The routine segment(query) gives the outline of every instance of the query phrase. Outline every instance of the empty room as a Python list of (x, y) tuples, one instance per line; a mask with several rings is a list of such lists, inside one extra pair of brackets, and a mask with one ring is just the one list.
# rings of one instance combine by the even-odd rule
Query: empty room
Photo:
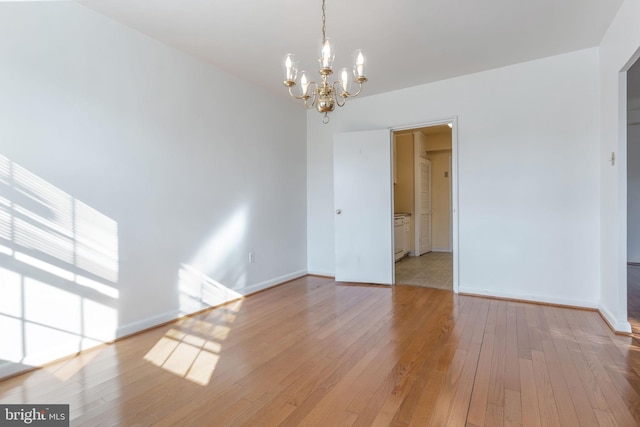
[(640, 1), (634, 0), (505, 1), (435, 0), (401, 2), (254, 0), (240, 2), (155, 0), (0, 0), (0, 425), (149, 426), (640, 426), (640, 217), (637, 169), (640, 164)]

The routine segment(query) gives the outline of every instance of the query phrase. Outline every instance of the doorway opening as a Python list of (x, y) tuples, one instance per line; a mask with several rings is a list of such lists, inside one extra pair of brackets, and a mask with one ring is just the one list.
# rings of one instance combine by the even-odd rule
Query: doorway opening
[(627, 315), (634, 335), (640, 336), (640, 60), (636, 60), (627, 72), (627, 213)]
[(394, 239), (395, 283), (429, 287), (454, 291), (454, 207), (453, 198), (454, 121), (445, 121), (408, 129), (394, 130), (393, 135)]

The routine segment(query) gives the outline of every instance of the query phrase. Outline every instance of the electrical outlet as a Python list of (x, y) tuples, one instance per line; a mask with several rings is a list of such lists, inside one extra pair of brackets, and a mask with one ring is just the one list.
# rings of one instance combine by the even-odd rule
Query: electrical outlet
[(255, 253), (253, 252), (249, 252), (249, 263), (255, 263)]

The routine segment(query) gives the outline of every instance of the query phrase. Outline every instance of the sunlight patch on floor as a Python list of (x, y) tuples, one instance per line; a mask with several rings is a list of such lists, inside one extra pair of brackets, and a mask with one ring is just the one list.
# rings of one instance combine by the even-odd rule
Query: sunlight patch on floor
[[(189, 318), (185, 319), (173, 328), (169, 329), (147, 353), (144, 357), (145, 360), (167, 371), (199, 385), (205, 386), (209, 383), (219, 362), (223, 347), (223, 343), (228, 337), (231, 331), (230, 325), (237, 316), (233, 315), (224, 315), (221, 319), (229, 325), (215, 325), (201, 320)], [(237, 314), (243, 301), (235, 301), (220, 308)]]

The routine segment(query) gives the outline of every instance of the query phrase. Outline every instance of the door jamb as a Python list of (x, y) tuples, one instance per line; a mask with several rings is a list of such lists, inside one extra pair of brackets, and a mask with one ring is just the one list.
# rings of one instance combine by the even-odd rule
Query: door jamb
[[(618, 206), (619, 210), (618, 233), (618, 249), (619, 253), (618, 266), (618, 301), (619, 305), (618, 310), (624, 314), (622, 322), (626, 321), (629, 326), (627, 309), (628, 299), (627, 267), (628, 257), (627, 251), (628, 239), (628, 220), (627, 215), (628, 179), (627, 160), (628, 138), (627, 132), (628, 120), (627, 114), (628, 104), (627, 75), (630, 68), (638, 61), (640, 61), (640, 49), (637, 49), (618, 74), (618, 103), (619, 107), (618, 122), (619, 135), (617, 159), (615, 161), (618, 167), (618, 179), (619, 193)], [(613, 152), (611, 156), (616, 156)], [(613, 329), (618, 329), (618, 325)]]

